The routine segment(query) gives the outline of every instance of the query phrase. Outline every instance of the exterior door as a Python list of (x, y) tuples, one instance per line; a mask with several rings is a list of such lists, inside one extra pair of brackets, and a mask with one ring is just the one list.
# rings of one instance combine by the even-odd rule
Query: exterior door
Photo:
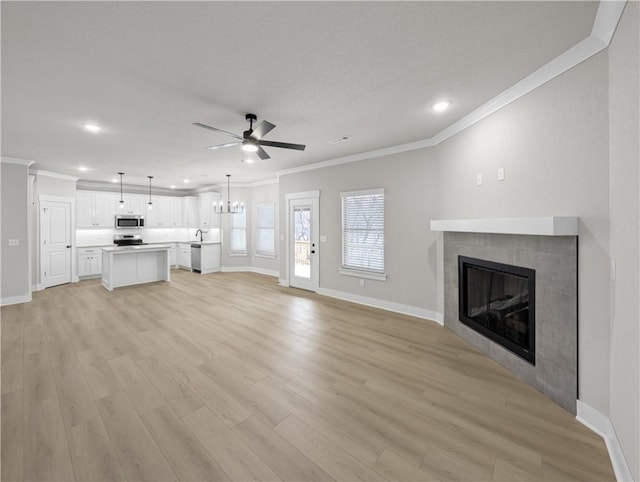
[(289, 199), (289, 286), (312, 291), (316, 291), (319, 286), (319, 271), (318, 267), (319, 261), (318, 230), (318, 197)]
[(71, 282), (72, 278), (71, 212), (72, 202), (42, 201), (40, 214), (41, 240), (41, 284), (45, 288)]

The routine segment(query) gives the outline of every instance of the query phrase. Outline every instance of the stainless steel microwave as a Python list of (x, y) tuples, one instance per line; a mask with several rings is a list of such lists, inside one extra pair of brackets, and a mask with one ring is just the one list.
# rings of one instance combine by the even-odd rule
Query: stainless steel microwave
[(144, 216), (141, 215), (124, 214), (120, 215), (115, 215), (115, 229), (128, 229), (143, 228), (145, 225), (145, 221)]

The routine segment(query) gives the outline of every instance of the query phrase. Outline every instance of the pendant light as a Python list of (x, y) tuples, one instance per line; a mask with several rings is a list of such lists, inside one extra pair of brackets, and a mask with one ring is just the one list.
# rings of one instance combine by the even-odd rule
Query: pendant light
[(123, 199), (123, 175), (126, 174), (122, 172), (118, 172), (118, 174), (120, 177), (120, 192), (119, 209), (124, 209), (125, 205), (125, 203)]
[(149, 194), (148, 209), (152, 209), (153, 208), (153, 204), (151, 200), (151, 182), (153, 178), (153, 176), (147, 176), (149, 179)]
[(230, 174), (226, 174), (227, 180), (227, 204), (225, 208), (223, 208), (223, 203), (221, 200), (218, 206), (214, 204), (214, 212), (217, 214), (236, 214), (244, 212), (244, 203), (240, 203), (236, 202), (232, 203), (230, 196)]

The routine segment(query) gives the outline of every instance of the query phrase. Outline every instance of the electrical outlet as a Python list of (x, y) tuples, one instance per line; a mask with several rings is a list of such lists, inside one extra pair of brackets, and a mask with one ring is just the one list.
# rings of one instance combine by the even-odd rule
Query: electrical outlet
[(483, 183), (483, 175), (480, 173), (479, 172), (476, 176), (476, 184), (477, 186), (481, 186)]
[(497, 173), (497, 180), (500, 181), (504, 181), (505, 179), (505, 169), (503, 168), (498, 168)]
[(9, 239), (8, 241), (8, 245), (12, 247), (16, 247), (19, 246), (19, 239)]

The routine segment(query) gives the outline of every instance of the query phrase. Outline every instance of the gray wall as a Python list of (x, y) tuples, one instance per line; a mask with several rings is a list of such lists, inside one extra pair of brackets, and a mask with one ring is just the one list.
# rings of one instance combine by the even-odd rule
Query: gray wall
[[(429, 220), (436, 217), (438, 196), (437, 175), (438, 164), (433, 161), (432, 151), (424, 149), (405, 153), (304, 172), (280, 176), (280, 233), (284, 235), (286, 228), (286, 194), (320, 189), (320, 235), (327, 236), (327, 243), (320, 243), (320, 261), (319, 265), (320, 287), (436, 311), (436, 234), (429, 230)], [(371, 188), (385, 188), (385, 267), (388, 277), (386, 282), (366, 279), (365, 287), (360, 287), (358, 278), (340, 275), (341, 259), (341, 205), (340, 192)], [(286, 278), (285, 241), (280, 241), (280, 267), (281, 277)]]
[[(3, 300), (16, 297), (30, 297), (30, 292), (28, 226), (28, 166), (3, 162), (0, 164), (1, 172), (1, 223), (0, 244), (1, 274), (0, 297)], [(8, 247), (8, 239), (19, 239), (19, 247)]]
[(638, 354), (640, 315), (640, 262), (639, 258), (640, 240), (639, 232), (640, 214), (639, 123), (640, 89), (639, 76), (639, 3), (628, 2), (617, 31), (609, 50), (609, 64), (610, 174), (609, 178), (610, 206), (610, 247), (611, 257), (616, 263), (616, 279), (611, 284), (611, 314), (610, 417), (636, 480), (640, 480), (639, 406), (640, 360)]
[[(244, 202), (246, 209), (247, 237), (247, 256), (229, 255), (229, 234), (230, 216), (226, 215), (221, 216), (222, 240), (222, 268), (253, 268), (267, 272), (274, 273), (279, 273), (279, 266), (277, 257), (272, 259), (255, 256), (256, 236), (255, 224), (257, 213), (257, 204), (264, 203), (276, 203), (276, 210), (278, 201), (278, 183), (247, 187), (237, 187), (231, 186), (231, 201)], [(221, 190), (224, 203), (227, 198), (226, 188)]]
[[(440, 204), (438, 214), (440, 218), (516, 217), (562, 215), (580, 217), (579, 258), (579, 389), (582, 400), (603, 413), (609, 413), (609, 266), (608, 110), (608, 62), (606, 51), (580, 64), (435, 148), (440, 170)], [(506, 177), (504, 182), (497, 182), (498, 167), (505, 167)], [(484, 184), (476, 188), (475, 177), (478, 172), (484, 174)]]

